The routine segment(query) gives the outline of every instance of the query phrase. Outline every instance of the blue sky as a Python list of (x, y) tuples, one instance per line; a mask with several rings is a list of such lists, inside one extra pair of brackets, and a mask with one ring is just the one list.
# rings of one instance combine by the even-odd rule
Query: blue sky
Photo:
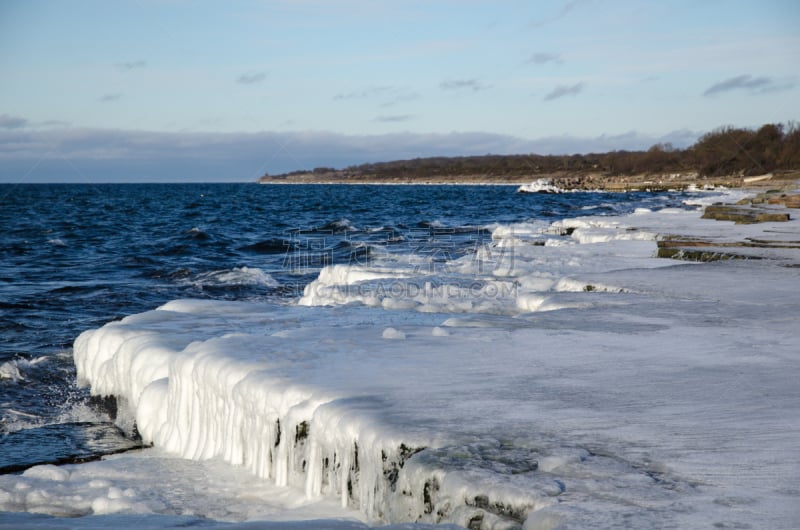
[(79, 1), (2, 0), (0, 12), (0, 181), (197, 180), (253, 180), (263, 173), (420, 156), (532, 152), (548, 154), (643, 148), (664, 140), (685, 147), (703, 133), (724, 125), (748, 127), (800, 119), (800, 4), (794, 0), (705, 0), (648, 2), (627, 0), (464, 1), (262, 0), (221, 2), (197, 0)]

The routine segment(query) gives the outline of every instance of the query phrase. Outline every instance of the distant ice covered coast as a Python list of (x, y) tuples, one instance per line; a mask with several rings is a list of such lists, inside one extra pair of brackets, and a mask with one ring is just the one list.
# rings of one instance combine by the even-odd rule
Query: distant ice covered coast
[[(405, 523), (458, 525), (469, 528), (757, 527), (789, 528), (797, 524), (800, 468), (800, 367), (797, 288), (800, 283), (799, 221), (747, 225), (701, 219), (699, 210), (639, 210), (627, 217), (585, 217), (556, 222), (493, 226), (492, 243), (454, 262), (420, 265), (418, 256), (394, 255), (367, 265), (336, 265), (325, 268), (294, 305), (179, 300), (81, 334), (73, 346), (79, 380), (96, 394), (118, 396), (121, 422), (155, 447), (85, 465), (32, 467), (9, 488), (9, 476), (0, 477), (2, 506), (55, 515), (106, 514), (104, 521), (129, 521), (133, 513), (143, 525), (262, 521), (267, 528), (299, 519), (292, 528), (348, 528)], [(670, 234), (706, 241), (777, 241), (755, 259), (731, 259), (703, 263), (657, 258), (657, 239)], [(65, 520), (19, 516), (26, 525), (61, 525)]]

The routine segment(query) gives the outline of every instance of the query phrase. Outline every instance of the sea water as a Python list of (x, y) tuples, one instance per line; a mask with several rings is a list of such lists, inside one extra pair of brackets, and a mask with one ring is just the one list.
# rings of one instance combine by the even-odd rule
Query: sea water
[(326, 264), (365, 264), (375, 251), (414, 256), (432, 256), (441, 261), (465, 255), (490, 239), (489, 225), (534, 220), (557, 220), (587, 212), (624, 213), (646, 204), (680, 205), (679, 196), (573, 194), (562, 196), (536, 196), (514, 193), (514, 187), (478, 186), (281, 186), (193, 184), (189, 185), (0, 185), (0, 303), (2, 330), (0, 349), (4, 393), (0, 411), (4, 433), (70, 419), (81, 421), (86, 392), (75, 388), (71, 344), (82, 331), (131, 314), (148, 310), (174, 299), (185, 298), (291, 302)]
[[(7, 185), (0, 187), (0, 367), (2, 435), (0, 498), (8, 524), (60, 524), (62, 520), (26, 518), (11, 511), (76, 516), (111, 514), (116, 517), (144, 516), (153, 525), (287, 519), (383, 523), (457, 524), (471, 528), (711, 524), (737, 524), (738, 520), (787, 525), (795, 514), (785, 507), (798, 488), (778, 472), (771, 489), (757, 470), (765, 459), (783, 458), (787, 478), (798, 462), (787, 441), (797, 431), (794, 347), (797, 331), (778, 310), (797, 308), (781, 286), (798, 280), (793, 267), (695, 266), (653, 258), (658, 233), (721, 230), (698, 224), (697, 194), (602, 193), (520, 194), (510, 186), (277, 186), (205, 185)], [(155, 447), (88, 463), (98, 457), (152, 443)], [(766, 289), (772, 302), (755, 312), (752, 300)], [(734, 433), (735, 413), (747, 419)], [(786, 424), (763, 440), (758, 433)], [(725, 478), (740, 471), (744, 479), (728, 483)], [(148, 485), (156, 475), (171, 486)], [(744, 280), (759, 278), (757, 291)]]

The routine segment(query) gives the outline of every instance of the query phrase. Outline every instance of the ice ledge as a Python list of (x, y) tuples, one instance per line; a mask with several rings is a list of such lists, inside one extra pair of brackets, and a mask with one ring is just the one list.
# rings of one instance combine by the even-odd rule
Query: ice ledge
[[(121, 422), (129, 428), (134, 424), (145, 441), (183, 458), (198, 460), (218, 458), (277, 484), (303, 489), (308, 497), (329, 496), (339, 498), (342, 506), (360, 510), (373, 522), (451, 522), (474, 528), (498, 528), (519, 526), (529, 512), (553, 503), (553, 491), (531, 492), (505, 491), (503, 497), (467, 482), (457, 473), (446, 473), (429, 460), (411, 457), (435, 441), (410, 431), (399, 435), (381, 422), (377, 415), (386, 412), (379, 398), (361, 393), (352, 395), (313, 384), (298, 383), (290, 368), (313, 354), (286, 338), (288, 323), (267, 307), (241, 303), (191, 301), (183, 300), (82, 333), (73, 344), (79, 384), (90, 387), (93, 395), (113, 395), (119, 398)], [(278, 332), (266, 335), (234, 332), (261, 324)]]

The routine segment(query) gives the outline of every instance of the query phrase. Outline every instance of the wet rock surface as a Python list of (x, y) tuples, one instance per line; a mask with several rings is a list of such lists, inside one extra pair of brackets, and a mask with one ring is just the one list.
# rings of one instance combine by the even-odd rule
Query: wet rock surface
[(775, 211), (749, 206), (737, 205), (719, 204), (707, 206), (701, 218), (722, 221), (732, 221), (738, 224), (751, 224), (765, 222), (785, 222), (790, 220), (789, 212)]

